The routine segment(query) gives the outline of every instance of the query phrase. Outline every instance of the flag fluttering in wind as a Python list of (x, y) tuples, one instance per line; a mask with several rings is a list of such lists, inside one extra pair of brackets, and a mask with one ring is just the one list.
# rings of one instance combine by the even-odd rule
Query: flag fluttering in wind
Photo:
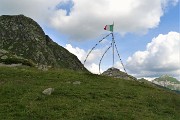
[(114, 24), (110, 25), (106, 25), (104, 28), (104, 30), (107, 30), (113, 32), (113, 30)]

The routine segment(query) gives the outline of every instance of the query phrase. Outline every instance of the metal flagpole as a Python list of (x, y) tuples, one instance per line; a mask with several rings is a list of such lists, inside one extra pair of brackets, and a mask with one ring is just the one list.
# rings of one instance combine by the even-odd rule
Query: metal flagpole
[(114, 36), (113, 32), (114, 28), (114, 21), (113, 23), (112, 36), (112, 46), (113, 58), (113, 66), (111, 67), (114, 67)]
[(111, 67), (114, 67), (114, 35), (112, 31), (112, 46), (113, 58), (113, 66)]

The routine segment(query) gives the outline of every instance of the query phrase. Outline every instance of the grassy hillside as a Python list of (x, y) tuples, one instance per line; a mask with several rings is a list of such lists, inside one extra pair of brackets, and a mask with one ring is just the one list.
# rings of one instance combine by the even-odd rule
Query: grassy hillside
[[(180, 95), (167, 90), (164, 90), (160, 88), (136, 81), (125, 80), (119, 79), (114, 79), (109, 77), (94, 75), (88, 73), (76, 72), (68, 70), (59, 70), (41, 71), (34, 68), (10, 68), (0, 67), (0, 119), (3, 120), (13, 119), (14, 120), (40, 120), (38, 119), (47, 120), (52, 120), (56, 119), (65, 120), (179, 120), (180, 116)], [(42, 92), (45, 89), (51, 87), (56, 90), (50, 95), (43, 95)], [(80, 81), (80, 84), (72, 84), (76, 81)]]

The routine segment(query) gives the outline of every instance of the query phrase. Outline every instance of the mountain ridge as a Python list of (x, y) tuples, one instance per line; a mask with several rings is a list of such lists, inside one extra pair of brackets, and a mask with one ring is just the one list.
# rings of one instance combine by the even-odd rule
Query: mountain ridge
[(43, 65), (52, 68), (64, 68), (76, 70), (82, 70), (87, 71), (85, 67), (82, 64), (77, 57), (61, 46), (56, 43), (47, 35), (44, 32), (40, 25), (32, 19), (23, 15), (4, 15), (0, 16), (0, 48), (1, 50), (5, 50), (17, 56), (33, 61), (36, 65), (37, 66), (41, 66)]

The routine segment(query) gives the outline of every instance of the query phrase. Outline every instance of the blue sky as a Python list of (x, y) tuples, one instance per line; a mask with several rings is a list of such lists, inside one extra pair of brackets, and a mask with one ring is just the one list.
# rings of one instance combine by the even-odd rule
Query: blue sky
[[(114, 21), (115, 25), (114, 33), (117, 46), (126, 69), (127, 69), (128, 73), (137, 77), (154, 78), (164, 74), (168, 74), (177, 78), (180, 79), (180, 55), (180, 37), (179, 33), (180, 29), (180, 22), (179, 13), (180, 11), (179, 0), (136, 0), (138, 1), (130, 0), (125, 1), (123, 0), (81, 0), (52, 0), (54, 1), (46, 0), (34, 0), (30, 1), (26, 0), (0, 0), (0, 14), (11, 14), (9, 15), (23, 14), (32, 18), (40, 24), (47, 35), (48, 35), (56, 42), (67, 49), (78, 57), (83, 62), (88, 52), (102, 37), (106, 36), (109, 32), (103, 30), (104, 26), (110, 24)], [(98, 65), (102, 55), (111, 42), (111, 37), (109, 37), (97, 46), (85, 65), (91, 72), (98, 73)], [(112, 49), (110, 49), (105, 56), (101, 65), (102, 72), (112, 66)], [(122, 67), (118, 58), (117, 54), (115, 54), (115, 67), (116, 67), (122, 70)]]

